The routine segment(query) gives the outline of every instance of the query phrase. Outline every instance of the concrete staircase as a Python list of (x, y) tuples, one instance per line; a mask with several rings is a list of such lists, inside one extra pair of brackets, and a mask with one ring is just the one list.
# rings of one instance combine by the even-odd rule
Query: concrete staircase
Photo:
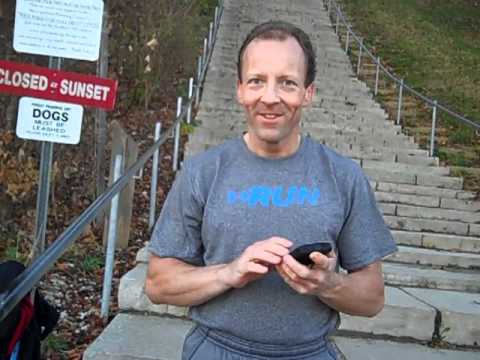
[[(370, 89), (355, 77), (348, 58), (340, 46), (321, 0), (289, 1), (251, 0), (239, 1), (227, 0), (215, 48), (206, 79), (196, 127), (186, 147), (186, 156), (191, 156), (230, 137), (240, 135), (245, 129), (245, 120), (242, 110), (235, 101), (235, 56), (246, 34), (255, 24), (271, 19), (281, 19), (295, 23), (311, 34), (318, 56), (317, 94), (313, 106), (304, 113), (303, 131), (358, 162), (369, 177), (381, 210), (399, 246), (399, 252), (385, 260), (383, 267), (386, 285), (386, 304), (382, 313), (372, 319), (343, 315), (339, 334), (399, 339), (417, 342), (444, 341), (452, 344), (480, 348), (480, 205), (475, 194), (463, 190), (463, 178), (451, 177), (449, 167), (439, 167), (438, 159), (430, 157), (387, 118), (387, 114), (374, 100)], [(180, 344), (191, 324), (185, 319), (187, 308), (150, 304), (143, 291), (148, 255), (144, 248), (137, 256), (137, 266), (122, 278), (119, 291), (119, 307), (128, 314), (120, 314), (85, 354), (85, 359), (179, 359)], [(118, 334), (130, 334), (146, 344), (129, 347), (130, 337)], [(480, 353), (473, 352), (471, 357), (458, 358), (480, 358)], [(457, 359), (450, 353), (448, 359)]]

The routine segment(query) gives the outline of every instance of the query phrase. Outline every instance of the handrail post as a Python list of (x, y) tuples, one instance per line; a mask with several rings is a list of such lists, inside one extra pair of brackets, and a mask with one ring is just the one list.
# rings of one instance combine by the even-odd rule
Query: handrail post
[[(112, 198), (110, 213), (108, 231), (107, 247), (105, 265), (105, 270), (102, 294), (101, 311), (101, 317), (105, 323), (108, 319), (113, 273), (117, 226), (118, 214), (119, 195), (118, 193)], [(120, 178), (122, 165), (122, 155), (119, 154), (115, 156), (113, 183), (114, 183)]]
[(399, 90), (398, 102), (397, 115), (396, 124), (398, 125), (400, 124), (401, 116), (402, 105), (403, 99), (403, 95), (404, 79), (401, 79)]
[[(156, 197), (158, 180), (159, 150), (158, 148), (153, 155), (152, 170), (151, 184), (150, 191), (150, 200), (149, 223), (149, 230), (151, 230), (153, 226), (155, 221), (156, 203)], [(156, 142), (160, 139), (161, 133), (161, 122), (157, 122), (155, 128), (154, 142)]]
[(360, 39), (359, 48), (358, 60), (357, 65), (357, 75), (359, 75), (361, 70), (361, 63), (363, 52), (363, 39), (364, 38)]
[(346, 38), (345, 51), (348, 56), (349, 49), (350, 35), (350, 28), (347, 24), (347, 31)]
[(375, 97), (378, 93), (379, 80), (380, 62), (380, 57), (377, 57), (376, 75), (375, 85), (375, 89), (374, 91)]
[(180, 97), (177, 100), (177, 112), (175, 121), (178, 121), (176, 127), (175, 125), (174, 145), (174, 149), (172, 169), (175, 173), (178, 169), (178, 165), (179, 151), (180, 141), (181, 123), (181, 119), (178, 118), (180, 117), (182, 110), (182, 103), (183, 99), (184, 98)]
[(208, 46), (209, 53), (211, 49), (213, 44), (213, 24), (214, 23), (210, 22), (209, 27), (208, 43), (209, 47)]
[(218, 29), (218, 26), (219, 22), (218, 24), (219, 16), (218, 18), (219, 12), (219, 7), (217, 6), (215, 7), (214, 22), (214, 29), (215, 35)]
[(189, 80), (188, 95), (188, 100), (187, 119), (187, 124), (190, 124), (192, 119), (192, 101), (194, 81), (193, 77), (192, 76)]
[(202, 84), (201, 83), (202, 63), (202, 58), (200, 55), (198, 59), (197, 70), (197, 80), (195, 96), (195, 108), (198, 108), (200, 97), (200, 93)]
[(435, 143), (436, 121), (437, 119), (437, 107), (438, 103), (437, 100), (435, 100), (433, 105), (432, 116), (432, 127), (431, 131), (430, 148), (430, 157), (434, 157)]
[(203, 76), (203, 71), (206, 66), (207, 61), (208, 47), (208, 40), (206, 37), (204, 40), (204, 44), (202, 56), (202, 69), (201, 76)]

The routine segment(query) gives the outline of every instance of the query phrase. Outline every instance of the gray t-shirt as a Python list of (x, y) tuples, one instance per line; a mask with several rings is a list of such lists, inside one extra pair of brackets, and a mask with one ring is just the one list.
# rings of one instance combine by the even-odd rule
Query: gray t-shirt
[[(287, 238), (297, 245), (329, 240), (338, 253), (340, 266), (347, 270), (359, 269), (395, 251), (396, 245), (377, 208), (375, 199), (368, 181), (356, 163), (338, 154), (308, 137), (303, 137), (298, 151), (289, 157), (278, 159), (268, 159), (257, 156), (248, 149), (242, 138), (232, 139), (186, 161), (168, 196), (152, 235), (149, 251), (161, 257), (172, 257), (197, 265), (210, 265), (230, 262), (241, 254), (252, 243), (274, 236)], [(191, 307), (189, 316), (198, 323), (243, 339), (262, 343), (290, 345), (305, 343), (325, 337), (338, 326), (338, 313), (314, 296), (298, 294), (285, 283), (275, 270), (240, 289), (232, 289), (203, 304)]]

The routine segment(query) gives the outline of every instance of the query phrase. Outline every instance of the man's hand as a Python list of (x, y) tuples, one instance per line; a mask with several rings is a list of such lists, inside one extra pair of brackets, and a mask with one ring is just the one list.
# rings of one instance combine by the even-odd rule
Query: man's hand
[(292, 245), (292, 242), (286, 239), (278, 237), (274, 237), (261, 241), (259, 241), (247, 247), (239, 257), (230, 263), (227, 264), (220, 270), (219, 275), (220, 280), (230, 287), (240, 288), (253, 281), (267, 274), (272, 267), (280, 264), (285, 256), (289, 254), (289, 249)]
[(280, 275), (288, 285), (301, 294), (307, 294), (322, 297), (322, 295), (334, 289), (338, 284), (340, 280), (339, 276), (335, 271), (337, 260), (336, 254), (332, 251), (328, 255), (324, 255), (319, 252), (310, 253), (310, 257), (315, 264), (310, 268), (298, 262), (290, 255), (285, 255), (280, 264), (276, 265), (276, 269)]

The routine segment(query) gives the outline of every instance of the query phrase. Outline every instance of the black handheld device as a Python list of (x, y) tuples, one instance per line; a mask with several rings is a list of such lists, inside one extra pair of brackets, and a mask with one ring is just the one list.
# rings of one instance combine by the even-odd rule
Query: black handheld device
[(316, 242), (318, 243), (313, 243), (300, 246), (291, 251), (290, 254), (293, 257), (299, 262), (304, 265), (314, 265), (313, 261), (309, 258), (310, 253), (315, 252), (319, 252), (325, 255), (332, 251), (332, 245), (328, 242)]

